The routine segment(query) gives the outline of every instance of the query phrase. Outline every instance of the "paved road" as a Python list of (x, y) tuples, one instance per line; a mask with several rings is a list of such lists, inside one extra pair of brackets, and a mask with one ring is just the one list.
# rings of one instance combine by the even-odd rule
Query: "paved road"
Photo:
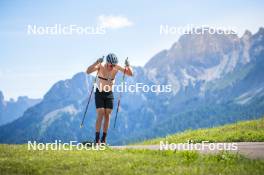
[(179, 144), (161, 145), (163, 146), (157, 145), (138, 145), (118, 146), (110, 146), (111, 148), (116, 149), (140, 149), (159, 150), (173, 150), (177, 151), (186, 150), (195, 150), (201, 153), (208, 154), (214, 154), (219, 152), (222, 150), (226, 150), (234, 153), (238, 153), (252, 159), (264, 159), (264, 142), (236, 142), (234, 143), (206, 143), (202, 146), (201, 144), (188, 144), (182, 145), (184, 144)]

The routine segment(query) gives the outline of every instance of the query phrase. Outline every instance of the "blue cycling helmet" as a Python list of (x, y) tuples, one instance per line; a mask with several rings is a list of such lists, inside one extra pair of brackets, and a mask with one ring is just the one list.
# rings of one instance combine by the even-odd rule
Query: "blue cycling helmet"
[(109, 63), (113, 65), (119, 64), (118, 63), (118, 59), (116, 55), (112, 53), (111, 53), (107, 55), (106, 59), (107, 63)]

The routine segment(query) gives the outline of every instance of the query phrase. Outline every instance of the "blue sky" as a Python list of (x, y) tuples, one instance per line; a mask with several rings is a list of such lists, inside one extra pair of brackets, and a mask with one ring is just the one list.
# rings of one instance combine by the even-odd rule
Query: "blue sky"
[[(235, 0), (231, 1), (224, 0), (215, 2), (207, 0), (195, 1), (181, 1), (171, 0), (164, 1), (138, 0), (127, 2), (121, 1), (96, 1), (60, 0), (54, 1), (50, 0), (44, 1), (15, 1), (2, 0), (0, 3), (0, 90), (3, 92), (6, 99), (15, 98), (22, 95), (26, 95), (33, 98), (39, 98), (43, 96), (56, 81), (60, 80), (70, 78), (76, 73), (85, 70), (88, 65), (94, 62), (97, 58), (110, 52), (115, 52), (122, 62), (124, 58), (128, 56), (132, 65), (139, 65), (143, 66), (150, 58), (158, 52), (164, 49), (168, 49), (179, 37), (179, 35), (160, 35), (160, 25), (181, 26), (185, 26), (189, 24), (198, 26), (202, 25), (225, 26), (237, 27), (239, 36), (243, 34), (244, 30), (248, 29), (254, 33), (257, 31), (260, 26), (264, 26), (263, 22), (264, 16), (264, 2), (260, 0), (242, 1)], [(105, 35), (76, 35), (68, 36), (64, 35), (54, 36), (32, 35), (27, 35), (27, 25), (51, 26), (55, 24), (69, 25), (74, 24), (81, 26), (94, 26), (98, 25), (100, 16), (111, 17), (118, 20), (120, 17), (128, 21), (128, 25), (121, 21), (120, 26), (107, 28)]]

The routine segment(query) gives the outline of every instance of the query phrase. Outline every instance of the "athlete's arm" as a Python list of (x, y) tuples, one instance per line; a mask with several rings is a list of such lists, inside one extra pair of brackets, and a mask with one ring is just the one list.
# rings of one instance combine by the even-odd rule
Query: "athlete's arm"
[[(133, 76), (133, 71), (132, 67), (128, 66), (124, 67), (117, 65), (116, 64), (115, 68), (120, 71), (123, 72), (125, 71), (125, 74), (129, 76)], [(126, 68), (126, 72), (125, 70)]]
[(100, 65), (100, 62), (96, 61), (95, 63), (91, 65), (87, 68), (86, 73), (89, 74), (99, 69)]

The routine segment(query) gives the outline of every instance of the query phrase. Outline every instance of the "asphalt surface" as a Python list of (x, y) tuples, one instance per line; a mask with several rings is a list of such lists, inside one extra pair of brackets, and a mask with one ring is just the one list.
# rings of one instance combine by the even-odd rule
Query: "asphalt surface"
[(180, 151), (187, 150), (198, 151), (199, 153), (206, 154), (214, 154), (218, 153), (222, 151), (229, 151), (233, 153), (237, 153), (243, 155), (248, 158), (253, 159), (264, 159), (264, 142), (234, 142), (232, 143), (204, 143), (203, 145), (198, 143), (199, 144), (186, 144), (188, 143), (180, 144), (168, 144), (164, 143), (160, 145), (135, 145), (115, 146), (109, 146), (113, 149), (142, 149), (157, 150), (161, 150), (161, 151), (165, 150), (169, 150)]

